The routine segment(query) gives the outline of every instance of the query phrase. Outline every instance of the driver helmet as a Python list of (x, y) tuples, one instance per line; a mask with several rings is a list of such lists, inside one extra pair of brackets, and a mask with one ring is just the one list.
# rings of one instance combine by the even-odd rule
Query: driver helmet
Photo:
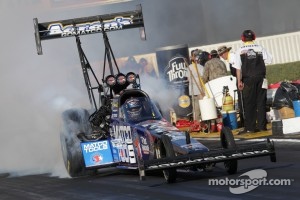
[(140, 118), (142, 110), (142, 103), (139, 99), (135, 98), (130, 98), (125, 101), (125, 110), (126, 114), (130, 121), (131, 120), (135, 121), (138, 120)]

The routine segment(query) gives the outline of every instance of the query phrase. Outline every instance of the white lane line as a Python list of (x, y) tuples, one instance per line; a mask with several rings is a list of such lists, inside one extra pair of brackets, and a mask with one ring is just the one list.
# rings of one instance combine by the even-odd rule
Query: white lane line
[[(300, 141), (300, 139), (282, 139), (270, 138), (271, 141), (280, 142), (290, 142), (299, 143)], [(248, 139), (250, 140), (246, 140), (249, 141), (265, 141), (265, 139)]]
[[(300, 143), (300, 139), (284, 139), (268, 138), (272, 141), (281, 142), (289, 142)], [(201, 140), (216, 141), (221, 140), (218, 138), (195, 138), (193, 139)], [(267, 138), (264, 138), (260, 139), (246, 139), (243, 141), (251, 141), (256, 142), (254, 141), (261, 142), (267, 140), (265, 139)], [(239, 138), (235, 138), (236, 141), (242, 140)]]

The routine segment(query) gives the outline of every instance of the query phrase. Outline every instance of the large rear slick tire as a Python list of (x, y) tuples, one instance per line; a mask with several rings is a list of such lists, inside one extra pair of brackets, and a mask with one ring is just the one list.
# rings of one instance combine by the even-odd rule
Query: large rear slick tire
[[(171, 157), (175, 157), (175, 152), (170, 138), (166, 135), (162, 135), (161, 138), (161, 139), (158, 143), (158, 148), (157, 158)], [(172, 183), (176, 182), (177, 175), (177, 171), (176, 168), (173, 168), (169, 169), (163, 170), (163, 174), (165, 179), (167, 183)]]
[[(236, 144), (234, 138), (234, 137), (230, 128), (228, 127), (223, 127), (221, 131), (220, 138), (222, 147), (225, 149), (234, 149), (236, 148)], [(230, 161), (225, 161), (224, 164), (225, 168), (229, 175), (230, 174), (235, 174), (237, 171), (238, 165), (238, 161), (236, 160), (228, 160)]]

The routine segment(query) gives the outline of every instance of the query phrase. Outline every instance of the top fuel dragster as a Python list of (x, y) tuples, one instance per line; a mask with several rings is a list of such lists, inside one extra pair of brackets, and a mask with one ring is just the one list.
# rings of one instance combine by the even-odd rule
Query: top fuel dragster
[[(245, 146), (236, 145), (231, 131), (227, 126), (222, 129), (220, 135), (221, 147), (217, 149), (210, 149), (190, 136), (188, 132), (180, 131), (162, 116), (158, 103), (153, 101), (147, 93), (141, 89), (139, 74), (132, 72), (120, 72), (110, 45), (108, 41), (107, 32), (140, 27), (141, 38), (145, 39), (144, 23), (141, 6), (139, 4), (136, 10), (111, 14), (39, 23), (37, 17), (33, 19), (34, 24), (37, 53), (42, 54), (41, 41), (58, 38), (75, 37), (81, 63), (83, 75), (91, 105), (91, 109), (79, 108), (69, 109), (62, 113), (61, 147), (66, 168), (71, 177), (95, 173), (100, 168), (113, 167), (138, 170), (140, 179), (144, 179), (148, 171), (161, 170), (167, 182), (171, 183), (176, 181), (177, 169), (190, 167), (204, 169), (217, 163), (223, 162), (227, 172), (231, 174), (236, 173), (238, 160), (243, 159), (264, 156), (269, 156), (273, 162), (277, 161), (273, 142), (268, 139), (264, 142)], [(87, 59), (81, 46), (80, 37), (86, 35), (100, 32), (103, 36), (105, 51), (105, 59), (103, 70), (102, 84), (98, 81), (97, 77)], [(104, 77), (107, 62), (110, 70), (110, 75)], [(97, 102), (93, 91), (99, 94)], [(92, 77), (94, 81), (92, 86)]]

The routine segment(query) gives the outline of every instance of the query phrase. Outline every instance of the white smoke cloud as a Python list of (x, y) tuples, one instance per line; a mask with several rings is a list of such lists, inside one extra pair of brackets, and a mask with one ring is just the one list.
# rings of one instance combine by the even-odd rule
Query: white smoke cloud
[[(89, 101), (83, 78), (77, 50), (74, 38), (60, 39), (42, 42), (44, 56), (38, 56), (36, 52), (33, 24), (33, 18), (37, 17), (39, 22), (43, 22), (61, 19), (69, 19), (73, 17), (81, 17), (94, 15), (87, 8), (73, 13), (69, 10), (56, 10), (42, 1), (30, 0), (1, 0), (0, 5), (0, 11), (2, 15), (0, 23), (2, 27), (0, 41), (2, 45), (0, 64), (0, 89), (1, 93), (0, 104), (1, 115), (0, 120), (0, 131), (1, 135), (0, 144), (0, 173), (8, 173), (12, 176), (19, 176), (33, 174), (47, 174), (60, 177), (68, 177), (62, 159), (59, 132), (60, 134), (61, 113), (65, 110), (71, 108), (90, 108)], [(83, 47), (89, 60), (92, 65), (103, 58), (104, 53), (101, 35), (95, 39), (96, 34), (82, 38)], [(150, 96), (160, 102), (161, 107), (167, 107), (176, 97), (166, 96), (161, 84), (158, 80), (142, 81), (142, 88), (149, 92)], [(123, 51), (117, 46), (112, 46), (114, 50)], [(127, 44), (125, 50), (129, 50)]]
[(0, 127), (1, 138), (0, 141), (0, 173), (8, 173), (12, 176), (47, 173), (55, 176), (64, 177), (68, 176), (62, 161), (61, 150), (59, 138), (60, 124), (61, 115), (62, 111), (72, 107), (83, 107), (90, 108), (88, 98), (81, 72), (77, 50), (74, 43), (70, 44), (71, 40), (54, 40), (50, 42), (45, 42), (44, 46), (44, 56), (38, 56), (36, 52), (35, 45), (33, 25), (33, 17), (50, 16), (55, 12), (47, 8), (38, 1), (22, 1), (6, 0), (1, 2), (0, 5), (2, 31), (0, 41), (2, 45), (2, 54), (0, 62), (0, 82), (1, 98), (0, 108), (1, 112)]
[[(65, 110), (71, 108), (90, 108), (88, 95), (86, 90), (76, 46), (75, 38), (71, 38), (42, 41), (43, 55), (38, 57), (36, 50), (34, 35), (33, 18), (38, 18), (39, 23), (108, 13), (107, 9), (95, 5), (91, 7), (85, 6), (72, 7), (71, 9), (67, 7), (58, 8), (52, 5), (50, 1), (22, 0), (0, 0), (1, 24), (1, 32), (0, 43), (2, 47), (0, 63), (0, 89), (1, 93), (0, 108), (1, 112), (0, 123), (0, 131), (1, 135), (0, 144), (0, 173), (8, 173), (12, 176), (19, 176), (31, 174), (47, 174), (60, 177), (68, 177), (62, 158), (60, 141), (61, 119), (61, 113)], [(99, 64), (99, 60), (103, 59), (104, 51), (102, 37), (99, 33), (81, 38), (83, 48), (92, 66)], [(113, 49), (128, 51), (128, 45), (124, 49), (111, 45)], [(97, 73), (103, 72), (100, 65), (96, 71), (98, 78), (103, 77)], [(110, 12), (121, 12), (122, 10), (113, 10)], [(112, 36), (119, 37), (115, 32)], [(115, 4), (116, 8), (122, 9)], [(130, 6), (132, 10), (136, 8)]]
[(168, 114), (168, 113), (172, 107), (172, 105), (176, 104), (178, 101), (178, 97), (181, 91), (177, 90), (172, 90), (172, 92), (170, 88), (167, 84), (166, 86), (166, 81), (149, 76), (143, 76), (145, 77), (141, 77), (141, 89), (148, 93), (151, 99), (152, 99), (159, 103), (159, 105), (164, 114)]

